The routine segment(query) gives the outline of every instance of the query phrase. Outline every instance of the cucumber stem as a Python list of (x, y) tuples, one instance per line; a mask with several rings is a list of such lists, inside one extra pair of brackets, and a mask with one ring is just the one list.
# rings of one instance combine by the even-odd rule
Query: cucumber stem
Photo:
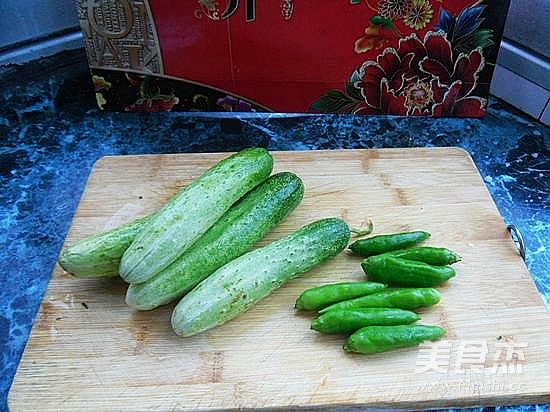
[(358, 228), (350, 227), (350, 231), (353, 235), (351, 236), (356, 237), (360, 237), (365, 236), (373, 232), (373, 223), (369, 218), (366, 229), (362, 227)]

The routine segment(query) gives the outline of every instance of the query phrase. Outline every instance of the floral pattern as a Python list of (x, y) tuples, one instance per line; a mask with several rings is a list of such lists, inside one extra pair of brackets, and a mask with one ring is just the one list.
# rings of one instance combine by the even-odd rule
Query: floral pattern
[(217, 100), (217, 105), (223, 108), (227, 112), (249, 112), (254, 111), (251, 104), (241, 99), (229, 95), (224, 97)]
[(430, 0), (380, 0), (376, 8), (369, 3), (369, 0), (365, 0), (368, 6), (371, 10), (376, 11), (378, 16), (394, 21), (402, 20), (404, 24), (410, 28), (417, 30), (425, 28), (431, 21), (434, 13)]
[(409, 0), (383, 0), (379, 2), (377, 10), (379, 15), (386, 18), (393, 20), (403, 17), (408, 12), (409, 6)]
[(165, 95), (159, 94), (152, 97), (138, 99), (136, 102), (126, 107), (124, 111), (131, 112), (167, 112), (171, 111), (173, 107), (179, 103), (179, 98), (174, 95)]
[(103, 110), (123, 110), (127, 112), (167, 112), (171, 111), (210, 112), (226, 111), (237, 112), (265, 111), (265, 108), (260, 107), (240, 97), (233, 96), (221, 91), (181, 80), (164, 78), (159, 76), (148, 75), (129, 71), (125, 72), (93, 68), (92, 73), (92, 79), (98, 107)]
[[(325, 59), (330, 66), (326, 73), (316, 74), (322, 69), (324, 53), (330, 52), (331, 48), (313, 52), (315, 64), (309, 70), (300, 66), (300, 73), (312, 73), (311, 83), (306, 86), (293, 82), (280, 91), (282, 98), (266, 87), (265, 92), (256, 95), (263, 103), (284, 108), (287, 101), (294, 111), (302, 111), (308, 103), (310, 112), (331, 113), (354, 113), (380, 115), (433, 116), (469, 116), (480, 117), (484, 115), (491, 76), (498, 49), (493, 46), (494, 28), (498, 28), (497, 37), (501, 36), (502, 22), (509, 0), (500, 5), (486, 6), (482, 0), (348, 0), (349, 11), (356, 12), (349, 21), (358, 25), (345, 30), (335, 33), (332, 26), (324, 33), (343, 41), (345, 49), (338, 51), (339, 60)], [(263, 112), (271, 109), (240, 96), (248, 90), (235, 82), (226, 90), (167, 76), (157, 76), (141, 71), (118, 71), (93, 67), (92, 72), (97, 105), (102, 109), (135, 112), (197, 111)], [(208, 12), (211, 19), (219, 11), (219, 1), (197, 0), (203, 13)], [(293, 12), (294, 0), (280, 0), (281, 10), (289, 17)], [(293, 70), (277, 71), (273, 76), (293, 79)], [(341, 87), (333, 84), (335, 68), (343, 77)], [(327, 81), (335, 88), (326, 91)], [(299, 54), (297, 49), (290, 58), (294, 58)], [(268, 73), (272, 67), (263, 67)]]
[(372, 49), (380, 49), (384, 47), (389, 44), (392, 39), (391, 31), (381, 25), (371, 24), (365, 29), (365, 35), (359, 38), (355, 43), (355, 53), (361, 53), (366, 52)]
[(101, 76), (93, 75), (92, 78), (93, 85), (96, 92), (98, 92), (102, 90), (107, 90), (107, 91), (112, 87), (112, 83), (109, 82), (105, 80), (105, 78)]
[(160, 87), (155, 87), (150, 77), (143, 75), (138, 76), (127, 73), (126, 77), (131, 85), (139, 88), (139, 92), (140, 98), (133, 103), (125, 107), (125, 111), (130, 112), (168, 112), (179, 103), (179, 98), (172, 92), (169, 94), (163, 94)]
[[(416, 32), (398, 39), (395, 47), (387, 47), (373, 60), (368, 60), (352, 73), (343, 91), (331, 90), (311, 105), (311, 112), (339, 113), (445, 116), (470, 117), (483, 117), (486, 109), (486, 100), (475, 94), (479, 76), (485, 65), (484, 49), (492, 44), (492, 30), (480, 28), (483, 21), (482, 15), (485, 5), (475, 5), (465, 9), (456, 17), (441, 7), (438, 24), (421, 38)], [(388, 29), (395, 35), (396, 29), (392, 21), (383, 16), (375, 16), (371, 19), (369, 33), (378, 35)], [(432, 16), (424, 9), (425, 16), (421, 19), (420, 12), (426, 0), (408, 0), (409, 8), (419, 7), (414, 26), (419, 27)], [(381, 48), (372, 37), (369, 45), (366, 38), (360, 38), (355, 45), (356, 51), (360, 52), (369, 47), (357, 47), (363, 45)], [(385, 10), (389, 10), (391, 2), (394, 17), (401, 2), (384, 0)], [(378, 25), (379, 31), (375, 33), (373, 27)]]
[(106, 81), (104, 77), (100, 76), (92, 75), (92, 81), (94, 88), (96, 99), (97, 104), (100, 109), (104, 111), (104, 106), (108, 103), (103, 94), (102, 91), (108, 91), (111, 89), (112, 85), (110, 82)]
[(422, 29), (430, 22), (433, 16), (433, 9), (429, 1), (425, 0), (411, 0), (409, 7), (408, 7), (403, 19), (403, 22), (409, 27), (417, 30)]

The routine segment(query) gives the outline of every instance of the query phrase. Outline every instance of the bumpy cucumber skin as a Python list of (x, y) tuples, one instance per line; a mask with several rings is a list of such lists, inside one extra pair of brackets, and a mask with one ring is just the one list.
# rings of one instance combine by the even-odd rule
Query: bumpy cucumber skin
[(287, 282), (326, 260), (331, 258), (343, 251), (350, 239), (350, 231), (345, 222), (337, 218), (330, 218), (314, 222), (266, 246), (247, 253), (223, 266), (201, 283), (179, 302), (172, 315), (172, 327), (177, 334), (183, 336), (191, 336), (222, 324), (234, 318)]
[(165, 269), (146, 282), (129, 285), (126, 296), (126, 303), (133, 308), (141, 310), (150, 310), (182, 296), (220, 267), (246, 252), (269, 231), (297, 207), (303, 198), (304, 188), (301, 178), (291, 173), (285, 172), (274, 175), (246, 195), (238, 202), (187, 251)]
[(241, 197), (269, 177), (273, 167), (273, 158), (264, 148), (253, 148), (241, 151), (221, 161), (192, 183), (184, 188), (167, 203), (143, 229), (123, 255), (119, 269), (121, 277), (130, 284), (144, 282), (165, 268), (184, 252), (221, 217)]
[(63, 269), (74, 276), (81, 278), (88, 278), (111, 277), (118, 276), (120, 261), (124, 252), (128, 248), (145, 225), (151, 219), (152, 215), (149, 215), (142, 218), (138, 219), (109, 231), (103, 232), (86, 238), (80, 241), (63, 251), (59, 257), (58, 262)]

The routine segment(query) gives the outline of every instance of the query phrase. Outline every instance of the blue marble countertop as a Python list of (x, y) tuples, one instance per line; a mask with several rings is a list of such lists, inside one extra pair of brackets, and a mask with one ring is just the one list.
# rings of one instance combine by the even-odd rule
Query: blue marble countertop
[[(294, 150), (437, 146), (459, 146), (471, 153), (505, 221), (517, 225), (525, 237), (527, 249), (527, 265), (543, 298), (550, 302), (550, 235), (550, 129), (523, 115), (501, 101), (492, 99), (486, 119), (453, 119), (358, 117), (347, 115), (198, 115), (180, 113), (140, 115), (102, 112), (96, 109), (92, 87), (83, 52), (74, 51), (16, 68), (0, 68), (0, 239), (2, 245), (0, 287), (0, 410), (6, 409), (6, 397), (55, 262), (92, 166), (96, 160), (105, 155), (188, 152), (233, 151), (258, 144), (273, 150)], [(529, 406), (526, 410), (545, 409), (550, 406)]]

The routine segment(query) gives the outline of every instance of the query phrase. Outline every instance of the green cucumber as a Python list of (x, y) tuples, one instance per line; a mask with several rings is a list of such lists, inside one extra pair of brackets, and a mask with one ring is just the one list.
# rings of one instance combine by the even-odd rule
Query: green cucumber
[(127, 291), (126, 302), (131, 307), (142, 310), (150, 310), (182, 296), (220, 267), (246, 252), (270, 230), (299, 205), (303, 197), (304, 187), (300, 178), (292, 173), (285, 172), (274, 175), (246, 195), (238, 202), (190, 248), (165, 269), (147, 281), (139, 284), (131, 284)]
[(183, 336), (191, 336), (227, 322), (240, 314), (287, 282), (326, 260), (335, 256), (345, 249), (350, 238), (350, 230), (343, 220), (336, 218), (330, 218), (314, 222), (264, 247), (252, 251), (230, 262), (219, 269), (201, 283), (181, 300), (172, 313), (172, 327), (177, 334)]
[(124, 252), (130, 245), (138, 234), (153, 215), (149, 215), (116, 228), (112, 230), (107, 231), (88, 237), (80, 241), (63, 251), (59, 257), (58, 262), (63, 269), (74, 276), (81, 278), (87, 278), (110, 277), (118, 276), (120, 261)]
[(253, 148), (241, 151), (221, 161), (173, 197), (146, 225), (123, 255), (120, 265), (120, 276), (129, 283), (141, 283), (152, 277), (168, 266), (223, 216), (236, 201), (249, 191), (267, 179), (271, 173), (273, 165), (273, 158), (264, 148)]

